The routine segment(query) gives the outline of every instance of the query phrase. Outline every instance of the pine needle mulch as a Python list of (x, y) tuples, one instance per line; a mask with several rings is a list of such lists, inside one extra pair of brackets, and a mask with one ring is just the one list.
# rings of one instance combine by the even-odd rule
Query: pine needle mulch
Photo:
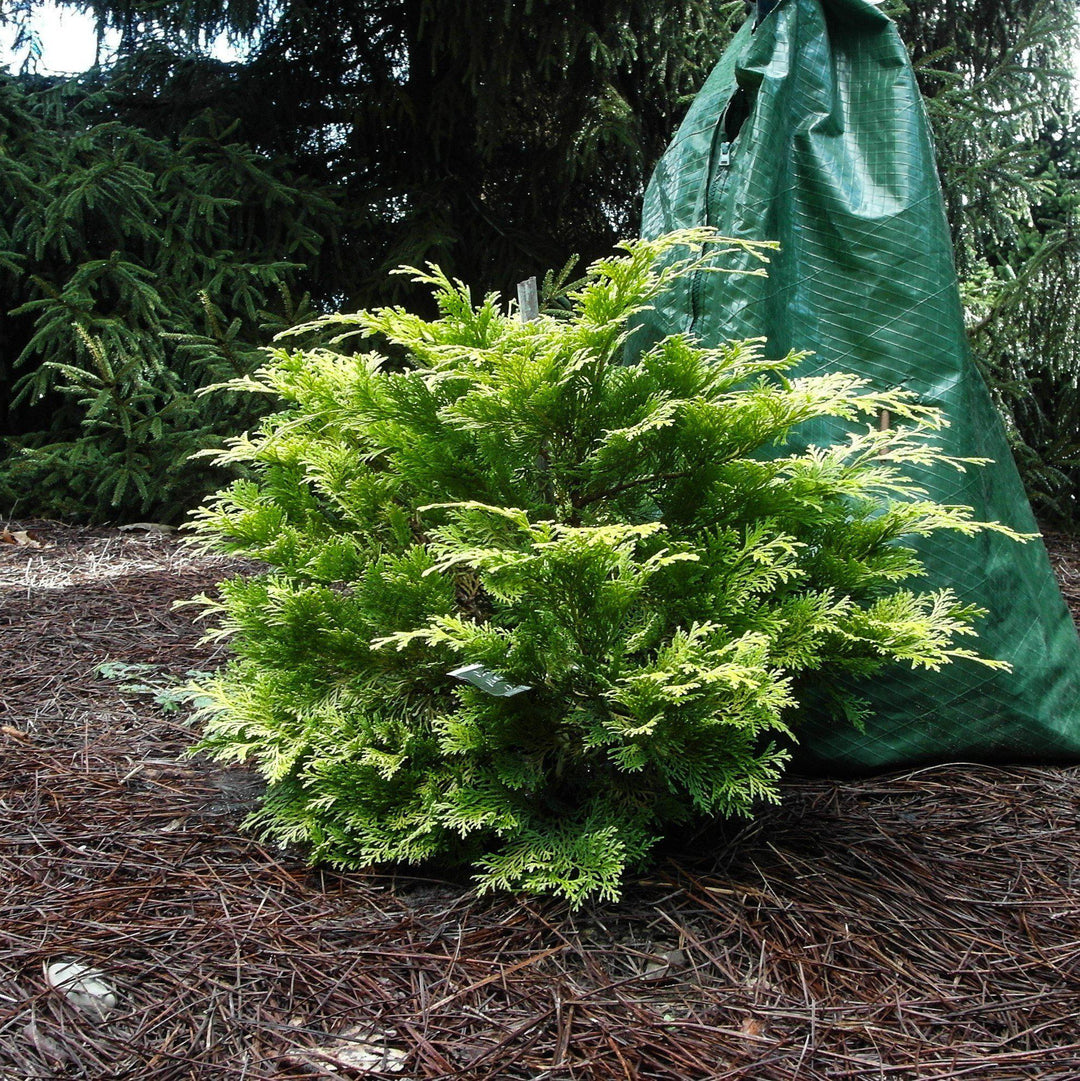
[[(213, 668), (222, 657), (198, 645), (188, 609), (172, 611), (171, 602), (209, 587), (227, 568), (157, 536), (45, 526), (32, 536), (52, 546), (0, 545), (0, 1024), (0, 1081), (67, 1078), (234, 1079), (350, 1077), (504, 1079), (887, 1079), (891, 1081), (1073, 1081), (1080, 1076), (1080, 770), (952, 765), (851, 782), (794, 781), (782, 805), (748, 826), (684, 839), (647, 880), (631, 883), (622, 902), (570, 913), (560, 904), (510, 897), (476, 898), (464, 883), (385, 873), (339, 875), (308, 870), (297, 856), (265, 847), (237, 828), (259, 790), (249, 774), (179, 759), (191, 736), (181, 714), (164, 713), (148, 691), (128, 691), (94, 673), (102, 661), (152, 665), (156, 674)], [(111, 1012), (80, 1010), (45, 983), (43, 964), (74, 960), (98, 970), (118, 994)], [(1070, 600), (1080, 600), (1080, 546), (1054, 537), (1052, 555)]]

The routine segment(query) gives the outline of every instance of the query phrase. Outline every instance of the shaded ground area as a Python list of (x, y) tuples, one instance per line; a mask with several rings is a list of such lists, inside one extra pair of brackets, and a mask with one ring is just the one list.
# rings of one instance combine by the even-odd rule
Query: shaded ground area
[[(171, 602), (208, 588), (229, 569), (224, 561), (192, 556), (167, 537), (43, 526), (32, 535), (51, 547), (0, 546), (0, 1081), (65, 1078), (238, 1079), (365, 1076), (485, 1079), (635, 1079), (1075, 1081), (1080, 1074), (1080, 871), (1078, 770), (945, 766), (856, 782), (796, 781), (782, 804), (747, 827), (686, 838), (649, 879), (631, 884), (622, 903), (569, 914), (563, 905), (508, 897), (477, 900), (462, 883), (377, 873), (340, 876), (309, 871), (296, 856), (260, 845), (237, 827), (259, 790), (249, 773), (179, 760), (192, 735), (181, 711), (170, 712), (153, 698), (169, 677), (216, 666), (223, 656), (198, 645), (190, 609), (171, 610)], [(44, 981), (43, 964), (74, 960), (99, 970), (117, 992), (117, 1007), (104, 1014), (75, 1007)], [(1080, 546), (1051, 537), (1051, 555), (1074, 609), (1080, 604)], [(95, 675), (102, 662), (151, 665), (126, 679)]]

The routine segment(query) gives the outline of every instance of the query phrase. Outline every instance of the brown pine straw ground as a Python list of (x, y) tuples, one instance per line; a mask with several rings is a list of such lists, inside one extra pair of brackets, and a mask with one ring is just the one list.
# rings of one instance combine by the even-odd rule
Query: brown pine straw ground
[[(497, 1079), (637, 1079), (1073, 1081), (1080, 1077), (1080, 860), (1077, 769), (949, 765), (857, 781), (792, 781), (781, 805), (748, 826), (698, 836), (668, 851), (650, 878), (629, 883), (623, 902), (569, 913), (563, 904), (508, 896), (478, 899), (466, 884), (404, 873), (337, 874), (306, 869), (299, 856), (264, 846), (239, 828), (259, 788), (249, 773), (179, 760), (192, 735), (182, 713), (164, 713), (147, 693), (128, 693), (93, 672), (102, 661), (151, 664), (159, 674), (214, 668), (223, 655), (198, 645), (189, 610), (172, 611), (170, 603), (210, 587), (228, 568), (223, 561), (194, 556), (162, 536), (38, 525), (45, 548), (0, 544), (0, 1081), (67, 1078), (222, 1079), (369, 1077)], [(104, 1016), (76, 1009), (43, 979), (43, 963), (71, 959), (100, 970), (118, 993), (117, 1007)], [(1052, 556), (1072, 603), (1080, 602), (1080, 545), (1051, 537)]]

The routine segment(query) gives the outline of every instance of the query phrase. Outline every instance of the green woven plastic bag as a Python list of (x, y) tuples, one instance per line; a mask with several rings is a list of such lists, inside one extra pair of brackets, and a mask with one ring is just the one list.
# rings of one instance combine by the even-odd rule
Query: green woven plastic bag
[[(967, 348), (952, 252), (926, 115), (908, 55), (892, 22), (867, 0), (784, 0), (757, 26), (745, 24), (696, 99), (656, 171), (646, 195), (642, 233), (649, 238), (677, 228), (708, 224), (728, 236), (780, 242), (766, 278), (704, 273), (665, 296), (633, 343), (688, 330), (709, 346), (730, 338), (766, 337), (770, 353), (813, 350), (799, 375), (847, 369), (884, 386), (904, 386), (944, 411), (951, 424), (937, 441), (953, 456), (990, 458), (994, 464), (962, 473), (941, 466), (920, 477), (933, 500), (974, 506), (978, 518), (999, 520), (1024, 533), (1037, 531), (997, 413)], [(875, 709), (864, 734), (836, 721), (814, 721), (802, 729), (798, 765), (834, 772), (853, 772), (935, 760), (1059, 760), (1080, 758), (1080, 643), (1040, 542), (1021, 545), (988, 531), (973, 539), (945, 537), (919, 545), (928, 570), (926, 588), (949, 585), (965, 600), (990, 610), (980, 627), (980, 651), (1014, 666), (1008, 674), (961, 662), (933, 674), (903, 670), (857, 690)], [(804, 443), (832, 442), (847, 435), (843, 427), (819, 425), (799, 430)]]

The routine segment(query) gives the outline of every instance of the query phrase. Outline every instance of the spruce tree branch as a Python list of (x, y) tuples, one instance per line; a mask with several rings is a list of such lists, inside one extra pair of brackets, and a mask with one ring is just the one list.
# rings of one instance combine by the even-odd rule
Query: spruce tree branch
[(981, 334), (991, 326), (998, 318), (1008, 314), (1025, 292), (1030, 289), (1036, 276), (1048, 262), (1064, 248), (1070, 240), (1065, 230), (1061, 235), (1052, 237), (1045, 241), (1041, 248), (1029, 259), (1015, 279), (1005, 286), (986, 314), (968, 330), (969, 337), (973, 338)]

